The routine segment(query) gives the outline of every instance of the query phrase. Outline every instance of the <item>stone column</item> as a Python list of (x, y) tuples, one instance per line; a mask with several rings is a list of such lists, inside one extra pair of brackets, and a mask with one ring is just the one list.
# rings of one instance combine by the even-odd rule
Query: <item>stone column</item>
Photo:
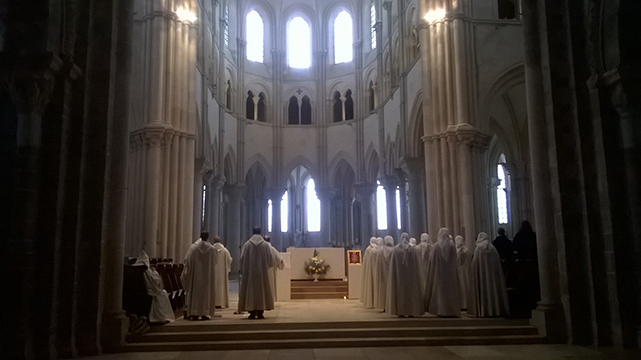
[(335, 189), (328, 187), (320, 187), (316, 189), (317, 196), (321, 203), (321, 231), (320, 229), (321, 240), (323, 244), (330, 244), (331, 241), (336, 239), (331, 239), (331, 204), (332, 200), (335, 195)]
[(113, 113), (110, 119), (110, 136), (107, 165), (108, 179), (108, 204), (103, 219), (103, 236), (102, 249), (103, 255), (101, 261), (103, 277), (101, 291), (104, 302), (102, 312), (101, 333), (101, 341), (103, 350), (112, 351), (123, 345), (128, 326), (128, 320), (122, 307), (124, 253), (126, 228), (127, 196), (127, 180), (129, 148), (130, 92), (132, 61), (133, 2), (126, 0), (119, 0), (115, 2), (114, 16), (117, 24), (116, 29), (115, 61), (115, 80), (109, 96), (113, 97)]
[(476, 224), (474, 200), (473, 163), (473, 152), (474, 132), (468, 124), (469, 127), (458, 132), (457, 137), (459, 144), (459, 167), (460, 165), (459, 173), (461, 181), (460, 186), (461, 193), (462, 221), (466, 246), (472, 251), (476, 245)]
[(146, 165), (147, 169), (145, 190), (146, 189), (144, 214), (145, 212), (144, 223), (144, 237), (143, 250), (152, 258), (157, 256), (157, 250), (159, 223), (159, 217), (160, 203), (159, 205), (162, 154), (161, 149), (161, 141), (163, 137), (164, 127), (151, 125), (144, 128), (144, 139), (147, 149)]
[(350, 247), (354, 245), (354, 225), (353, 218), (354, 216), (353, 211), (353, 207), (355, 199), (353, 193), (348, 199), (344, 199), (344, 217), (345, 221), (344, 225), (345, 233), (345, 246), (350, 246)]
[(357, 235), (361, 238), (361, 246), (364, 250), (369, 244), (369, 239), (376, 235), (375, 200), (375, 195), (377, 186), (375, 184), (365, 183), (360, 183), (355, 185), (356, 201), (359, 201), (361, 205), (361, 215), (360, 219), (361, 225), (361, 233)]
[(401, 169), (397, 169), (396, 174), (398, 180), (400, 208), (400, 213), (401, 225), (400, 223), (401, 232), (409, 232), (409, 212), (406, 182), (406, 175)]
[(565, 343), (567, 335), (564, 311), (562, 307), (559, 278), (559, 264), (554, 222), (553, 201), (551, 189), (546, 117), (546, 99), (543, 80), (544, 79), (541, 49), (541, 31), (540, 24), (541, 14), (537, 0), (523, 0), (523, 25), (525, 56), (525, 68), (528, 122), (528, 128), (533, 194), (533, 208), (536, 221), (537, 245), (540, 278), (541, 298), (537, 308), (533, 313), (532, 323), (539, 328), (539, 332), (545, 335), (549, 342)]
[(425, 185), (423, 180), (424, 176), (424, 164), (422, 158), (404, 158), (401, 162), (401, 166), (406, 174), (409, 196), (408, 200), (409, 210), (409, 225), (407, 229), (411, 236), (418, 238), (422, 232), (427, 232), (425, 198)]
[(221, 195), (221, 189), (225, 183), (223, 179), (220, 175), (213, 177), (209, 184), (209, 211), (207, 215), (209, 219), (208, 220), (208, 227), (211, 234), (217, 235), (221, 235), (220, 217)]
[(226, 241), (227, 247), (233, 259), (230, 277), (232, 279), (238, 279), (240, 252), (240, 248), (246, 239), (241, 239), (241, 211), (242, 201), (246, 188), (245, 184), (239, 183), (240, 184), (229, 185), (225, 185), (223, 189), (228, 201), (227, 224), (226, 223), (227, 233), (227, 239), (223, 239)]
[(398, 185), (398, 180), (396, 176), (387, 176), (380, 180), (386, 192), (387, 225), (387, 234), (393, 237), (397, 242), (398, 238), (398, 225), (396, 207), (396, 193)]
[(269, 197), (272, 202), (272, 229), (271, 240), (272, 244), (276, 249), (280, 251), (284, 251), (285, 247), (282, 242), (281, 215), (281, 200), (287, 188), (272, 188), (269, 192)]

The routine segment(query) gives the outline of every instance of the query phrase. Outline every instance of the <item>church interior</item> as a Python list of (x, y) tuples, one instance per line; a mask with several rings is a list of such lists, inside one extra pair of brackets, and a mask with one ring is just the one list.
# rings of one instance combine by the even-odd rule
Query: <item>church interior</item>
[[(535, 261), (539, 274), (538, 301), (527, 318), (510, 321), (535, 329), (541, 343), (629, 349), (641, 348), (641, 48), (641, 2), (634, 0), (311, 0), (8, 0), (0, 5), (0, 195), (4, 285), (3, 353), (14, 359), (51, 359), (119, 353), (127, 343), (129, 320), (125, 311), (129, 260), (144, 251), (151, 257), (178, 266), (203, 229), (219, 237), (232, 256), (230, 284), (238, 285), (240, 250), (255, 226), (260, 226), (278, 252), (324, 248), (366, 251), (372, 237), (430, 234), (431, 239), (445, 226), (473, 252), (480, 231), (494, 238), (501, 227), (511, 239), (528, 220), (536, 233)], [(331, 309), (345, 300), (306, 303), (340, 322)], [(363, 309), (347, 298), (346, 318), (358, 324)], [(279, 319), (304, 312), (293, 302), (278, 305)], [(437, 326), (439, 318), (428, 318), (424, 326)], [(347, 279), (350, 266), (333, 278)]]

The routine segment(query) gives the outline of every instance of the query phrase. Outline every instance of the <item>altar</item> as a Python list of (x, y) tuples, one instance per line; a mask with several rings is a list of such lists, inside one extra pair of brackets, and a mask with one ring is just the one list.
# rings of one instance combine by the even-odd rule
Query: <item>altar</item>
[(301, 248), (289, 247), (286, 252), (290, 254), (291, 272), (291, 280), (297, 280), (310, 279), (310, 276), (305, 273), (304, 268), (304, 263), (313, 256), (314, 250), (318, 251), (318, 257), (326, 262), (324, 263), (330, 266), (330, 267), (327, 273), (321, 278), (328, 279), (343, 279), (346, 277), (345, 266), (345, 248)]

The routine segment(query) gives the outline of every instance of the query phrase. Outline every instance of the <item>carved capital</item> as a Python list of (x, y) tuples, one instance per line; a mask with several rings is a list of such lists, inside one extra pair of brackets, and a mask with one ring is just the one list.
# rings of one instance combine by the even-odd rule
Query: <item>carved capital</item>
[(142, 132), (143, 136), (143, 140), (146, 146), (151, 147), (160, 147), (164, 136), (165, 128), (161, 125), (158, 126), (150, 125), (143, 128)]
[(359, 183), (354, 185), (356, 197), (358, 201), (362, 202), (374, 199), (372, 198), (376, 192), (377, 185), (369, 183)]

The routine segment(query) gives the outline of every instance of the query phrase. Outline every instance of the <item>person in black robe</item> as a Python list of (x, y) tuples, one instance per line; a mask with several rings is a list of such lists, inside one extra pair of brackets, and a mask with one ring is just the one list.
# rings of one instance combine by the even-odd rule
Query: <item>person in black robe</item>
[(506, 233), (504, 228), (498, 228), (498, 236), (493, 240), (492, 244), (498, 252), (501, 260), (507, 260), (513, 258), (514, 254), (514, 248), (513, 244), (511, 240), (507, 238)]

